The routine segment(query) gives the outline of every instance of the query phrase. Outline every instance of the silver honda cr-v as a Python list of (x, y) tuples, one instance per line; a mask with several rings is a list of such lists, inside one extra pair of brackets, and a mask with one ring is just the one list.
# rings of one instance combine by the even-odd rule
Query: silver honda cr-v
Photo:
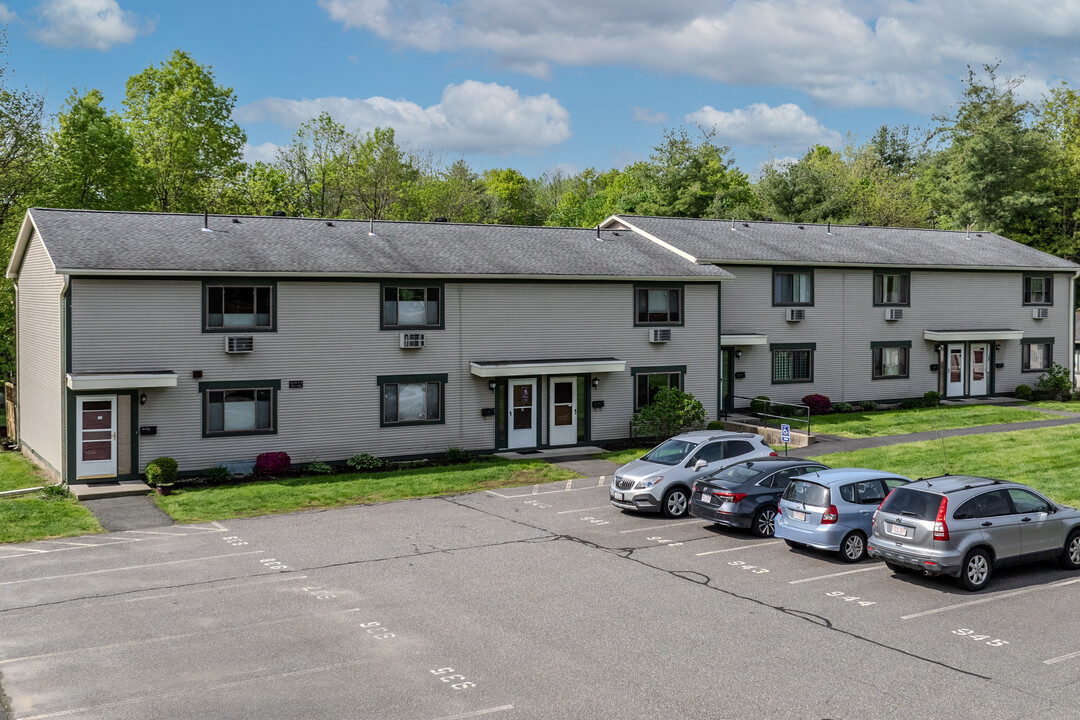
[(1080, 569), (1080, 510), (1055, 503), (1023, 484), (972, 476), (945, 476), (919, 480), (893, 490), (874, 514), (873, 533), (867, 552), (873, 557), (882, 559), (893, 572), (911, 570), (955, 576), (964, 589), (977, 590), (985, 588), (995, 567), (1045, 559), (1058, 559), (1063, 567), (1074, 570)]

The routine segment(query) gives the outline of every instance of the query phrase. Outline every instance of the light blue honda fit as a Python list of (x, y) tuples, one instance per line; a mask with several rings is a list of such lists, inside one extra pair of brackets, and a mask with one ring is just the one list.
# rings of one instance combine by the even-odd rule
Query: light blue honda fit
[(775, 537), (783, 539), (793, 548), (811, 547), (838, 552), (841, 559), (848, 562), (857, 562), (866, 556), (867, 539), (872, 533), (871, 522), (875, 511), (892, 489), (912, 481), (906, 477), (881, 471), (861, 468), (834, 468), (806, 474), (792, 478), (781, 499), (775, 523)]

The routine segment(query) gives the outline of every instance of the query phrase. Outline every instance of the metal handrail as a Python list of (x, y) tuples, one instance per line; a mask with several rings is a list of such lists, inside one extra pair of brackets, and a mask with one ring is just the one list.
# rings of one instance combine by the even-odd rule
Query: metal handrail
[[(765, 424), (765, 427), (769, 427), (767, 418), (774, 418), (778, 420), (785, 420), (790, 422), (805, 423), (806, 427), (806, 433), (811, 435), (811, 410), (809, 406), (800, 403), (778, 402), (763, 398), (732, 395), (731, 397), (750, 401), (752, 408), (754, 402), (764, 404), (765, 408), (765, 412), (755, 411), (750, 411), (755, 415), (759, 416)], [(806, 413), (806, 418), (784, 416), (773, 414), (769, 412), (774, 405), (780, 405), (805, 409)]]

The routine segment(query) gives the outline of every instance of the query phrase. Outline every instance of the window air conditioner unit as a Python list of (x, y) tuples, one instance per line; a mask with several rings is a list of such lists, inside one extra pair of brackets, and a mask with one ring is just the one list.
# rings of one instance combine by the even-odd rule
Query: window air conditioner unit
[(900, 320), (903, 319), (903, 309), (899, 308), (885, 308), (885, 320), (890, 321)]
[(671, 330), (667, 328), (653, 328), (649, 330), (649, 343), (665, 343), (671, 341)]
[(237, 336), (227, 335), (225, 338), (225, 352), (234, 354), (237, 353), (249, 353), (253, 352), (253, 336)]
[(785, 314), (785, 320), (789, 322), (797, 322), (805, 319), (805, 308), (787, 308)]
[(1032, 315), (1033, 319), (1048, 319), (1048, 308), (1044, 307), (1038, 307), (1032, 309)]
[(405, 349), (419, 349), (424, 347), (425, 343), (425, 334), (420, 332), (401, 332), (399, 338), (399, 347)]

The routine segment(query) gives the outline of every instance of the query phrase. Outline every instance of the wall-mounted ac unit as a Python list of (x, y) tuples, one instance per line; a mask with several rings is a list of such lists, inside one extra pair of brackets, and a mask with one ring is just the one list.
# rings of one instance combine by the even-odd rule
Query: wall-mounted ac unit
[(1047, 319), (1049, 314), (1049, 309), (1045, 307), (1037, 307), (1032, 309), (1032, 315), (1033, 319)]
[(805, 319), (805, 308), (787, 308), (785, 312), (785, 320), (789, 322), (797, 322)]
[(890, 321), (900, 320), (903, 319), (903, 309), (899, 308), (885, 308), (885, 320)]
[(399, 338), (399, 347), (406, 349), (419, 349), (424, 347), (425, 343), (425, 334), (421, 332), (401, 332)]
[(671, 330), (668, 328), (653, 328), (649, 330), (649, 343), (665, 343), (671, 341)]
[(239, 353), (249, 353), (253, 352), (253, 336), (239, 336), (227, 335), (225, 338), (225, 352), (234, 354)]

